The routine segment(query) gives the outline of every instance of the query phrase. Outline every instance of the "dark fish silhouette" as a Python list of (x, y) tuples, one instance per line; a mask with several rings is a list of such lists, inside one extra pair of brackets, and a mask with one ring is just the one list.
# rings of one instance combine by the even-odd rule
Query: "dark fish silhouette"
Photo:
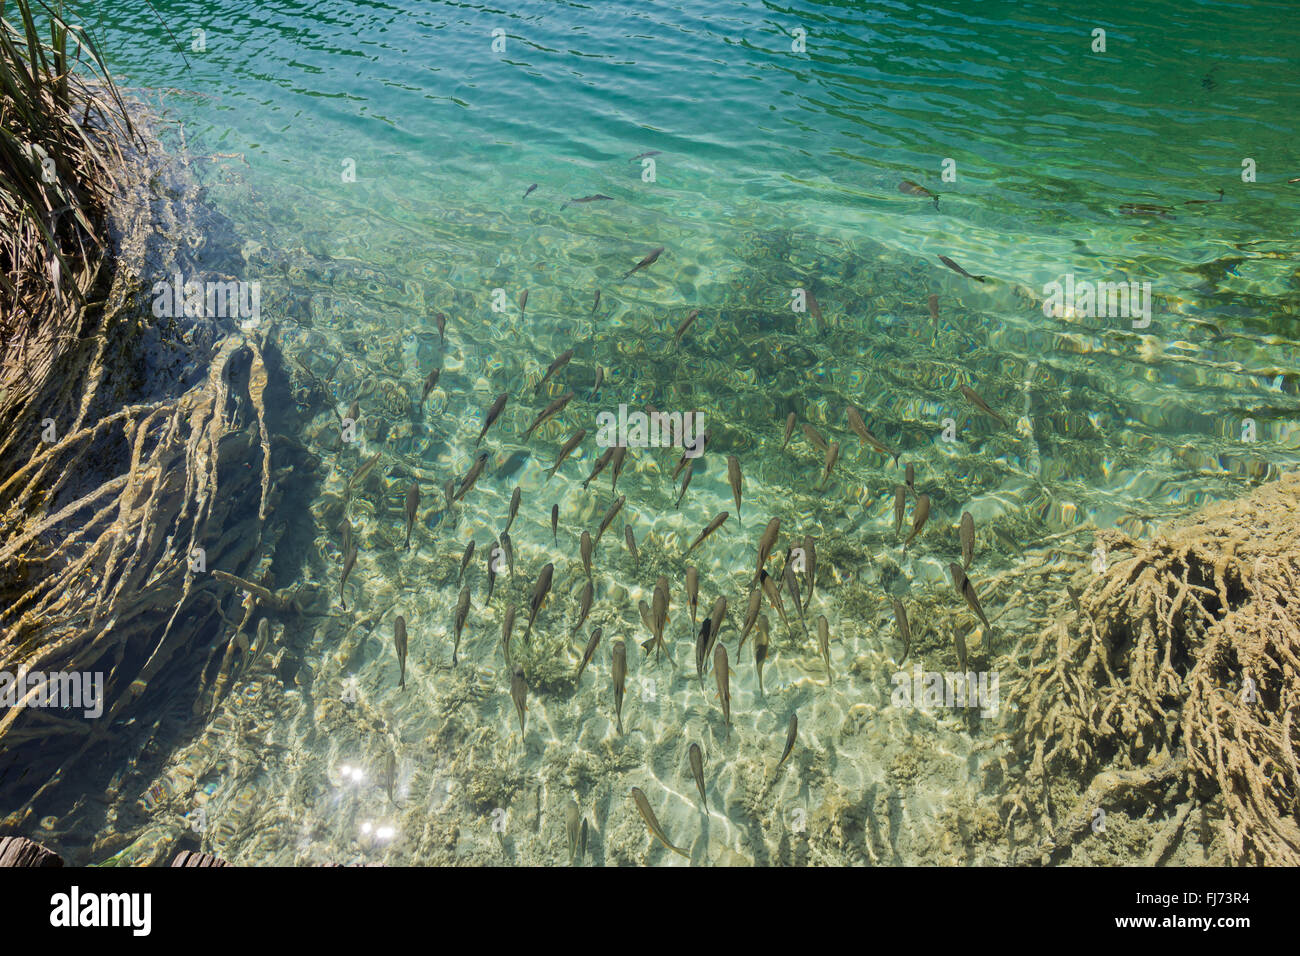
[(526, 199), (531, 193), (538, 188), (538, 184), (535, 183), (528, 186), (522, 198)]
[(705, 791), (705, 784), (703, 770), (703, 761), (701, 749), (697, 743), (691, 743), (688, 749), (689, 761), (692, 773), (702, 800), (702, 806), (707, 811), (707, 799)]
[(596, 201), (612, 201), (614, 198), (601, 194), (595, 194), (587, 196), (571, 199), (562, 204), (561, 209), (567, 208), (569, 205), (578, 204), (584, 204)]
[(643, 792), (638, 787), (633, 787), (631, 793), (638, 809), (646, 823), (652, 835), (660, 841), (669, 849), (685, 857), (689, 860), (690, 856), (687, 851), (672, 844), (665, 835)]
[(898, 185), (898, 191), (904, 194), (924, 198), (932, 199), (937, 210), (939, 207), (939, 196), (928, 189), (910, 180), (904, 180)]
[(972, 275), (948, 257), (940, 255), (939, 260), (946, 266), (963, 277), (969, 278), (982, 283), (986, 281), (987, 276), (980, 276)]
[(575, 350), (571, 348), (563, 352), (553, 360), (546, 372), (535, 388), (535, 394), (539, 392), (546, 383), (560, 370), (568, 364), (575, 354)]
[(405, 667), (408, 647), (406, 623), (404, 616), (398, 615), (395, 620), (394, 631), (395, 647), (400, 669), (399, 685), (400, 689), (405, 690)]
[(658, 247), (645, 256), (638, 264), (622, 276), (623, 280), (627, 278), (638, 271), (654, 263), (665, 250), (664, 247)]
[(508, 393), (500, 393), (485, 414), (484, 423), (476, 441), (476, 446), (481, 442), (488, 429), (496, 422), (505, 406), (508, 399)]
[(1007, 422), (996, 412), (972, 389), (968, 386), (964, 385), (960, 385), (959, 390), (971, 403), (986, 414), (992, 417), (1004, 427), (1007, 427)]

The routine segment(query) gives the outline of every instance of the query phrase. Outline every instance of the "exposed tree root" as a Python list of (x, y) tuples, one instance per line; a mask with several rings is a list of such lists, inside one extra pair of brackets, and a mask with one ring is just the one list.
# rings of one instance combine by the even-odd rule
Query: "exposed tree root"
[[(1216, 792), (1223, 798), (1234, 857), (1245, 863), (1300, 865), (1300, 774), (1295, 713), (1300, 697), (1300, 478), (1291, 474), (1239, 501), (1214, 506), (1142, 544), (1114, 531), (1097, 534), (1109, 566), (1083, 590), (1079, 609), (1044, 629), (1031, 656), (1029, 675), (1012, 691), (1022, 704), (1015, 721), (1017, 747), (1023, 759), (1006, 799), (1009, 827), (1024, 819), (1042, 832), (1049, 855), (1084, 833), (1093, 810), (1141, 788), (1155, 803), (1173, 794)], [(1091, 783), (1073, 808), (1052, 808), (1049, 782), (1064, 776)], [(1158, 844), (1152, 854), (1163, 858), (1169, 848)]]

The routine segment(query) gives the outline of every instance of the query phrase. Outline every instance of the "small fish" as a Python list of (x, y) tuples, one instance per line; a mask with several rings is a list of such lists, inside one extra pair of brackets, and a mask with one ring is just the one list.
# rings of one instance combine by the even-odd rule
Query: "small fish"
[(406, 535), (405, 549), (409, 550), (411, 534), (420, 498), (418, 482), (412, 481), (408, 488), (405, 501)]
[(928, 296), (928, 305), (930, 314), (933, 320), (937, 321), (939, 317), (939, 308), (938, 297), (935, 293)]
[(703, 679), (704, 669), (711, 630), (711, 621), (706, 617), (700, 626), (696, 639), (695, 654), (697, 669), (697, 675), (700, 682), (701, 691), (703, 689)]
[(612, 458), (615, 449), (611, 447), (604, 452), (597, 461), (592, 471), (584, 481), (582, 486), (585, 490), (591, 481), (595, 479), (604, 469), (608, 465)]
[(551, 478), (585, 437), (586, 433), (585, 429), (579, 428), (564, 444), (561, 448), (558, 454), (555, 462), (547, 474), (547, 482)]
[(796, 576), (792, 564), (787, 561), (783, 571), (783, 582), (796, 608), (804, 634), (806, 639), (808, 633), (805, 620)]
[(945, 256), (941, 255), (937, 257), (943, 264), (955, 272), (963, 276), (982, 283), (986, 281), (987, 276), (976, 276), (969, 273), (951, 259)]
[(580, 835), (580, 822), (585, 822), (584, 818), (581, 818), (581, 813), (577, 803), (571, 799), (566, 808), (566, 829), (569, 841), (569, 862), (572, 867), (578, 858), (578, 846)]
[(661, 155), (661, 151), (649, 151), (638, 155), (630, 160), (630, 162), (636, 162), (646, 158)]
[(493, 403), (485, 414), (484, 422), (480, 432), (476, 441), (476, 447), (480, 444), (487, 431), (498, 419), (508, 400), (508, 393), (502, 393), (495, 398)]
[(462, 560), (460, 566), (457, 584), (461, 583), (466, 569), (471, 561), (476, 548), (476, 542), (471, 540), (463, 553)]
[(729, 512), (723, 511), (714, 517), (707, 526), (687, 550), (688, 555), (723, 524), (729, 516)]
[(402, 615), (398, 615), (395, 620), (394, 631), (395, 647), (400, 669), (399, 686), (401, 690), (405, 690), (405, 668), (408, 644), (406, 622)]
[(738, 523), (741, 519), (742, 485), (743, 479), (738, 458), (733, 455), (727, 456), (728, 478), (737, 509)]
[(1118, 211), (1123, 215), (1148, 218), (1153, 217), (1160, 217), (1168, 220), (1173, 219), (1171, 207), (1145, 203), (1124, 203), (1119, 206)]
[(655, 645), (654, 632), (654, 625), (650, 606), (643, 600), (638, 602), (638, 609), (643, 625), (651, 636), (641, 645), (643, 650), (648, 653)]
[(521, 501), (521, 490), (517, 485), (513, 491), (509, 507), (507, 525), (502, 533), (508, 533), (518, 512)]
[(345, 552), (339, 588), (342, 609), (346, 611), (347, 607), (344, 592), (344, 584), (355, 563), (358, 554), (357, 550), (354, 546)]
[(806, 566), (805, 570), (808, 586), (808, 600), (806, 604), (811, 602), (816, 580), (816, 554), (815, 541), (811, 534), (806, 534), (803, 542)]
[(906, 660), (910, 653), (911, 633), (905, 607), (897, 597), (891, 598), (894, 613), (900, 637), (904, 643), (904, 653), (899, 662), (900, 666)]
[(525, 731), (527, 705), (526, 707), (527, 687), (524, 673), (521, 668), (516, 667), (513, 672), (510, 691), (512, 699), (516, 707), (520, 722), (521, 736)]
[(774, 770), (774, 776), (781, 768), (790, 755), (796, 742), (798, 730), (797, 714), (792, 714), (788, 727), (787, 738), (782, 755)]
[(600, 627), (596, 627), (593, 631), (585, 647), (580, 665), (574, 679), (575, 683), (580, 679), (586, 667), (593, 657), (598, 646), (604, 630)]
[(502, 645), (507, 667), (511, 667), (510, 645), (516, 613), (516, 606), (510, 603), (507, 607), (503, 617), (502, 634)]
[(899, 455), (878, 439), (866, 426), (860, 412), (853, 406), (847, 406), (846, 415), (851, 427), (862, 442), (870, 446), (879, 453), (892, 457), (896, 465)]
[(937, 210), (939, 207), (939, 196), (928, 189), (910, 180), (904, 180), (898, 185), (898, 191), (904, 194), (919, 197), (932, 199)]
[(782, 447), (781, 445), (782, 452), (787, 447), (796, 423), (796, 416), (794, 412), (790, 412), (787, 418), (784, 433)]
[(975, 531), (973, 519), (968, 511), (964, 511), (961, 517), (959, 535), (963, 560), (962, 566), (964, 570), (969, 569), (974, 553)]
[(345, 515), (340, 525), (342, 533), (342, 543), (341, 550), (344, 555), (353, 547), (354, 534), (352, 524)]
[(949, 566), (955, 588), (964, 599), (968, 605), (976, 614), (987, 631), (991, 630), (989, 623), (981, 607), (973, 584), (960, 566), (953, 562)]
[(573, 391), (569, 391), (552, 402), (540, 413), (524, 434), (525, 442), (539, 426), (564, 409), (574, 396)]
[(391, 803), (395, 804), (395, 799), (394, 794), (397, 778), (397, 765), (395, 755), (391, 750), (387, 757), (384, 774), (384, 783), (386, 791)]
[(488, 589), (484, 605), (485, 608), (489, 606), (494, 589), (497, 572), (497, 564), (501, 555), (503, 554), (503, 550), (498, 543), (489, 550), (487, 565), (488, 565)]
[(591, 609), (594, 595), (594, 589), (592, 580), (588, 579), (585, 583), (580, 598), (579, 618), (574, 628), (575, 633), (580, 630), (587, 618)]
[(601, 194), (595, 194), (587, 196), (571, 199), (562, 204), (561, 209), (567, 208), (569, 205), (578, 204), (584, 204), (597, 201), (612, 201), (614, 198)]
[(911, 534), (905, 542), (903, 550), (905, 554), (908, 546), (919, 534), (927, 521), (930, 511), (930, 499), (928, 495), (920, 494), (913, 509), (913, 521)]
[(487, 452), (482, 452), (463, 480), (454, 497), (455, 501), (462, 500), (465, 496), (474, 486), (486, 466), (489, 456)]
[(525, 288), (521, 293), (519, 299), (519, 306), (521, 315), (525, 313), (529, 290)]
[(559, 511), (558, 504), (553, 504), (551, 512), (551, 525), (553, 533), (553, 544), (558, 545), (557, 531)]
[(625, 544), (634, 563), (634, 572), (639, 572), (639, 555), (633, 531), (630, 524), (625, 524)]
[(548, 368), (546, 372), (535, 388), (535, 394), (540, 392), (542, 388), (555, 374), (566, 366), (571, 360), (576, 351), (571, 347), (555, 358)]
[(895, 535), (899, 533), (904, 519), (907, 496), (905, 485), (898, 485), (895, 490), (894, 501)]
[(774, 546), (779, 532), (780, 522), (778, 518), (772, 518), (769, 522), (759, 540), (758, 546), (755, 582), (759, 579), (760, 574), (763, 570)]
[(688, 757), (692, 773), (702, 800), (702, 806), (707, 811), (707, 800), (704, 780), (702, 751), (698, 744), (693, 742), (688, 749)]
[(762, 672), (764, 663), (768, 655), (769, 643), (769, 631), (766, 618), (759, 616), (757, 623), (757, 628), (755, 634), (754, 656), (760, 696), (764, 696)]
[(654, 263), (665, 250), (663, 246), (655, 249), (648, 254), (634, 267), (622, 276), (623, 280), (627, 278), (638, 271)]
[(619, 445), (615, 450), (612, 462), (612, 472), (611, 493), (616, 493), (617, 482), (623, 469), (628, 449), (627, 446)]
[(593, 552), (593, 542), (589, 533), (584, 529), (580, 537), (580, 554), (586, 576), (590, 579), (592, 572), (591, 560)]
[(915, 494), (914, 481), (914, 468), (913, 464), (909, 462), (905, 468), (905, 478), (904, 482), (907, 488)]
[(508, 533), (503, 532), (500, 537), (500, 544), (506, 558), (510, 576), (513, 582), (514, 574), (514, 556), (512, 540)]
[(534, 191), (538, 188), (538, 184), (532, 183), (526, 190), (522, 198), (525, 199)]
[(464, 626), (467, 620), (470, 607), (470, 591), (468, 586), (464, 586), (460, 593), (454, 619), (454, 639), (452, 663), (454, 667), (458, 662), (458, 649)]
[(831, 664), (829, 642), (829, 627), (825, 615), (819, 615), (817, 624), (818, 646), (828, 672), (828, 684), (833, 681), (833, 674)]
[(598, 532), (594, 542), (599, 543), (604, 531), (607, 529), (617, 515), (622, 509), (626, 500), (626, 495), (622, 495), (613, 503), (599, 525)]
[(725, 596), (720, 596), (715, 600), (708, 618), (710, 625), (708, 640), (705, 650), (707, 657), (717, 642), (720, 632), (726, 621), (727, 602)]
[[(1184, 205), (1212, 204), (1222, 202), (1224, 197), (1224, 190), (1221, 188), (1217, 189), (1218, 194), (1218, 198), (1214, 200), (1207, 200), (1203, 199), (1184, 201)], [(1290, 181), (1294, 182), (1295, 180)]]
[(714, 672), (726, 726), (726, 739), (729, 740), (730, 727), (731, 703), (729, 682), (730, 672), (727, 652), (724, 644), (718, 643), (714, 652)]
[(553, 578), (554, 570), (553, 564), (548, 562), (542, 569), (532, 592), (529, 603), (529, 619), (525, 637), (530, 634), (532, 625), (550, 590)]
[(1006, 421), (997, 413), (976, 393), (969, 386), (961, 385), (959, 389), (963, 396), (980, 410), (992, 417), (1003, 427), (1007, 427)]
[(778, 581), (764, 569), (760, 573), (759, 584), (770, 605), (776, 610), (784, 625), (788, 628), (790, 627), (789, 621), (784, 609), (784, 605), (780, 595)]
[(600, 302), (601, 295), (601, 291), (597, 289), (594, 296), (594, 300), (592, 309), (593, 316), (598, 309)]
[(749, 597), (745, 620), (737, 650), (738, 655), (749, 633), (756, 623), (761, 609), (762, 599), (762, 589), (757, 587), (751, 589)]
[(652, 631), (656, 648), (656, 660), (660, 652), (666, 649), (663, 638), (664, 631), (669, 621), (668, 613), (670, 600), (669, 585), (666, 577), (661, 575), (657, 579), (652, 597), (651, 610), (651, 617)]
[(695, 626), (698, 604), (698, 590), (699, 582), (697, 569), (693, 566), (688, 566), (686, 573), (685, 583), (689, 606), (691, 613), (692, 625)]
[(700, 311), (696, 309), (691, 311), (685, 319), (678, 326), (674, 334), (674, 343), (679, 344), (682, 337), (698, 317)]
[(350, 405), (346, 417), (355, 423), (360, 421), (360, 415), (359, 402), (354, 399)]
[[(695, 443), (685, 448), (673, 473), (672, 477), (675, 481), (678, 474), (689, 465), (694, 468), (695, 462), (699, 460), (706, 450), (711, 437), (711, 431), (706, 429), (702, 437), (696, 437)], [(693, 414), (698, 419), (700, 413), (697, 409)], [(693, 454), (687, 455), (688, 449)]]
[(447, 319), (446, 315), (441, 312), (437, 312), (434, 317), (435, 324), (440, 334), (440, 347), (445, 346), (445, 331)]
[(824, 485), (831, 474), (839, 456), (840, 446), (837, 441), (832, 440), (829, 444), (825, 457), (824, 468), (820, 484)]
[(612, 676), (618, 731), (621, 736), (624, 732), (621, 717), (621, 709), (623, 701), (626, 672), (626, 655), (625, 644), (621, 639), (614, 642), (612, 653), (613, 659), (611, 672)]
[(448, 478), (444, 485), (444, 493), (446, 505), (446, 510), (450, 512), (455, 499), (455, 490), (456, 486), (454, 478)]
[(968, 653), (967, 648), (963, 634), (959, 631), (954, 633), (954, 642), (958, 660), (960, 671), (964, 673), (968, 670)]
[(605, 373), (603, 367), (597, 364), (595, 374), (593, 387), (589, 396), (589, 400), (594, 400), (603, 383)]
[(440, 376), (441, 368), (435, 368), (430, 373), (424, 382), (422, 390), (421, 401), (421, 405), (423, 405), (432, 391), (437, 385)]
[(653, 836), (663, 843), (665, 847), (685, 857), (689, 860), (690, 856), (687, 851), (672, 844), (665, 835), (643, 792), (638, 787), (633, 787), (631, 793), (636, 805)]
[(345, 489), (345, 497), (350, 497), (352, 491), (356, 488), (360, 487), (378, 463), (382, 455), (382, 452), (376, 452), (373, 456), (360, 465), (349, 480)]
[(685, 495), (695, 471), (695, 467), (687, 467), (682, 482), (681, 490), (675, 504), (675, 509), (679, 509), (682, 501)]
[(828, 450), (829, 446), (825, 439), (812, 425), (805, 423), (802, 427), (805, 438), (819, 451), (824, 453)]

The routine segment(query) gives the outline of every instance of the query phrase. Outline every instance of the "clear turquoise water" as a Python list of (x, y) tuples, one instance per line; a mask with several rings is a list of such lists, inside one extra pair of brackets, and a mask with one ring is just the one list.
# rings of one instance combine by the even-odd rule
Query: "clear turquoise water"
[[(125, 860), (169, 839), (198, 804), (211, 810), (204, 846), (243, 863), (354, 860), (556, 863), (568, 859), (563, 806), (576, 798), (594, 827), (593, 856), (604, 862), (685, 862), (648, 839), (626, 792), (642, 787), (668, 831), (700, 861), (815, 862), (1000, 862), (993, 843), (966, 840), (970, 821), (997, 804), (972, 768), (993, 730), (888, 708), (898, 651), (887, 596), (900, 594), (936, 621), (919, 639), (927, 663), (952, 666), (945, 575), (961, 510), (977, 518), (983, 600), (1013, 639), (1035, 630), (1011, 593), (1021, 546), (1065, 533), (1081, 563), (1095, 526), (1141, 533), (1208, 500), (1235, 496), (1300, 460), (1300, 337), (1295, 249), (1300, 20), (1287, 3), (1090, 4), (1079, 14), (1040, 3), (514, 3), (509, 12), (470, 4), (191, 2), (147, 6), (90, 3), (83, 8), (120, 79), (178, 123), (211, 199), (242, 239), (247, 275), (270, 289), (268, 337), (289, 356), (334, 376), (339, 410), (360, 393), (371, 421), (361, 448), (331, 453), (303, 574), (334, 588), (341, 559), (331, 509), (360, 460), (382, 450), (392, 489), (352, 513), (363, 543), (348, 607), (324, 624), (276, 621), (276, 642), (299, 653), (312, 680), (256, 672), (169, 762)], [(816, 605), (834, 633), (836, 685), (826, 686), (814, 646), (771, 617), (776, 653), (760, 698), (747, 650), (739, 667), (729, 742), (715, 701), (689, 672), (694, 631), (682, 610), (683, 549), (716, 511), (732, 508), (723, 455), (735, 453), (747, 475), (744, 513), (691, 559), (703, 576), (700, 616), (720, 593), (741, 623), (757, 535), (767, 518), (824, 542)], [(570, 638), (581, 574), (575, 538), (609, 507), (608, 477), (581, 489), (595, 456), (589, 442), (550, 484), (542, 479), (564, 437), (620, 402), (707, 412), (717, 441), (679, 511), (668, 475), (676, 455), (640, 454), (620, 485), (642, 554), (639, 569), (622, 553), (620, 517), (597, 550), (597, 604), (583, 632)], [(515, 482), (526, 502), (513, 529), (520, 582), (496, 587), (522, 605), (541, 564), (555, 562), (558, 588), (543, 642), (525, 658), (535, 689), (521, 743), (499, 646), (501, 598), (485, 610), (482, 568), (470, 571), (474, 608), (458, 671), (444, 671), (460, 551), (500, 531)], [(849, 401), (911, 462), (935, 504), (931, 545), (904, 556), (893, 533), (891, 499), (901, 471), (859, 448), (842, 415)], [(1154, 323), (1042, 314), (1043, 285), (1068, 272), (1087, 280), (1152, 282)], [(513, 403), (486, 445), (534, 455), (514, 479), (482, 481), (454, 526), (440, 519), (442, 482), (467, 470), (483, 409), (504, 389)], [(597, 362), (606, 369), (606, 389), (524, 443), (521, 433), (544, 402), (525, 387), (567, 346), (579, 351), (561, 380), (585, 398)], [(672, 581), (677, 671), (641, 660), (637, 606), (661, 572)], [(799, 438), (779, 449), (789, 410), (844, 445), (835, 480), (819, 489), (821, 458)], [(611, 732), (607, 645), (625, 637), (632, 669), (625, 738)], [(581, 685), (537, 692), (552, 657), (572, 664), (595, 623), (606, 639)], [(683, 751), (688, 738), (706, 746), (715, 816), (701, 818)], [(411, 556), (401, 554), (400, 494), (413, 473), (426, 501)], [(869, 837), (853, 847), (817, 828), (843, 805), (865, 808)], [(402, 612), (413, 627), (407, 694), (396, 691), (391, 617)], [(797, 769), (765, 789), (792, 710), (802, 726)], [(400, 812), (373, 783), (353, 786), (340, 767), (366, 767), (372, 783), (396, 752)], [(329, 449), (334, 413), (322, 408), (302, 420), (302, 440)], [(969, 383), (1011, 422), (998, 431), (954, 392)], [(789, 311), (791, 287), (813, 288), (829, 328)], [(444, 370), (428, 416), (409, 410), (433, 365)], [(671, 347), (672, 330), (693, 307), (702, 313), (681, 349)], [(271, 762), (247, 741), (249, 725), (289, 756)], [(898, 191), (905, 179), (940, 193), (939, 206)], [(978, 285), (943, 268), (940, 254), (993, 281)], [(619, 277), (658, 245), (662, 259), (624, 282)], [(1167, 205), (1169, 215), (1124, 215), (1125, 203)], [(653, 183), (631, 157), (659, 150)], [(551, 544), (550, 503), (561, 504), (561, 544)], [(800, 844), (796, 810), (815, 821), (808, 845)], [(614, 201), (560, 208), (566, 199), (599, 193)], [(362, 700), (331, 707), (354, 677)], [(432, 325), (435, 311), (449, 315), (446, 348)], [(960, 427), (959, 443), (938, 438), (947, 416)], [(507, 311), (490, 310), (492, 289), (506, 289)], [(134, 802), (150, 781), (126, 771)], [(514, 820), (503, 834), (490, 829), (497, 809)], [(1090, 51), (1096, 27), (1106, 29), (1106, 53)], [(796, 28), (807, 31), (807, 52), (790, 50)]]

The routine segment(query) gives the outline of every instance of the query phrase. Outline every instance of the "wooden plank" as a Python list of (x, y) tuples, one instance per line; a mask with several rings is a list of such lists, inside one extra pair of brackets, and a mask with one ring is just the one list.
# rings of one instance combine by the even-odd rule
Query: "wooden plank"
[(227, 867), (233, 865), (215, 855), (187, 850), (179, 852), (171, 864), (172, 867)]
[(24, 837), (11, 836), (9, 837), (0, 837), (0, 867), (62, 867), (65, 863), (56, 853)]

